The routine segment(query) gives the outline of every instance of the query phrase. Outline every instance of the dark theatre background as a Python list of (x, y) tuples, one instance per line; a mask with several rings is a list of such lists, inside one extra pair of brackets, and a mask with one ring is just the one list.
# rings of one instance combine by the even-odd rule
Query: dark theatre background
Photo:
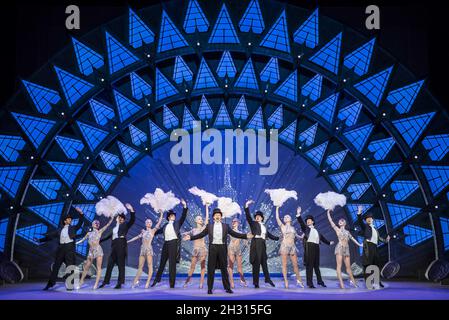
[[(319, 1), (319, 38), (300, 44), (301, 34), (296, 35), (295, 29), (316, 13), (317, 1), (258, 1), (264, 18), (264, 28), (250, 32), (238, 24), (250, 1), (224, 1), (236, 32), (223, 39), (210, 33), (217, 20), (228, 23), (220, 1), (198, 1), (209, 21), (208, 32), (189, 32), (183, 24), (188, 1), (156, 1), (99, 2), (95, 5), (79, 2), (81, 10), (81, 31), (68, 31), (64, 28), (65, 6), (58, 2), (4, 4), (0, 21), (4, 49), (1, 54), (3, 84), (0, 117), (0, 181), (0, 250), (10, 257), (14, 240), (14, 259), (30, 278), (46, 277), (53, 253), (52, 244), (36, 245), (33, 238), (57, 225), (62, 213), (81, 205), (90, 221), (94, 217), (93, 206), (100, 197), (111, 193), (137, 206), (138, 217), (130, 235), (139, 233), (147, 217), (157, 218), (149, 208), (138, 205), (139, 198), (156, 187), (171, 190), (187, 199), (192, 212), (200, 213), (200, 203), (186, 192), (193, 184), (213, 192), (231, 195), (242, 204), (249, 197), (256, 199), (256, 206), (269, 213), (273, 211), (262, 191), (266, 188), (286, 187), (299, 191), (301, 206), (317, 217), (317, 222), (329, 238), (335, 239), (322, 212), (312, 202), (316, 193), (332, 189), (347, 194), (350, 203), (345, 210), (338, 210), (335, 216), (345, 216), (352, 224), (358, 203), (373, 211), (383, 229), (396, 237), (391, 244), (391, 257), (401, 264), (400, 277), (422, 278), (427, 267), (436, 256), (429, 211), (435, 224), (437, 249), (441, 258), (448, 258), (449, 240), (448, 195), (449, 168), (447, 155), (449, 148), (446, 83), (448, 64), (441, 40), (449, 37), (438, 2), (417, 3), (397, 1), (380, 2), (382, 22), (380, 31), (367, 31), (364, 27), (364, 5), (347, 1)], [(170, 128), (189, 127), (188, 120), (193, 118), (216, 128), (278, 128), (281, 134), (279, 174), (271, 177), (258, 177), (258, 167), (249, 165), (173, 166), (168, 161), (170, 143), (165, 143)], [(156, 37), (147, 44), (128, 43), (128, 14), (147, 23)], [(161, 23), (161, 6), (166, 12), (164, 24), (180, 28), (184, 41), (158, 43)], [(280, 273), (277, 243), (272, 243), (269, 252), (271, 269)], [(323, 266), (334, 269), (333, 248), (323, 250)], [(92, 65), (80, 63), (73, 48), (90, 54)], [(139, 246), (130, 245), (129, 266), (135, 268)], [(124, 58), (108, 57), (112, 53), (123, 50), (130, 54)], [(87, 246), (77, 246), (79, 263), (87, 251)], [(290, 201), (282, 212), (293, 214), (296, 203)], [(191, 246), (185, 244), (182, 257), (188, 258)], [(187, 231), (194, 222), (191, 215), (184, 227)], [(387, 247), (381, 247), (382, 258), (387, 261)], [(285, 20), (288, 26), (289, 40), (285, 41)], [(185, 273), (187, 265), (184, 258), (180, 271)], [(155, 241), (157, 255), (160, 250), (160, 241)], [(270, 216), (269, 223), (275, 228), (274, 218)]]

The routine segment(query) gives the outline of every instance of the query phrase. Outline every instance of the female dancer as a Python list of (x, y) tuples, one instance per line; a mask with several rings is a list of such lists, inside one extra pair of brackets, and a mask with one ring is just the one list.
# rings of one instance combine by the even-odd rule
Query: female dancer
[(152, 241), (155, 233), (159, 228), (161, 224), (163, 216), (163, 212), (159, 211), (160, 215), (159, 219), (157, 223), (153, 229), (152, 227), (153, 223), (151, 219), (145, 219), (145, 225), (146, 229), (142, 231), (139, 235), (129, 240), (128, 243), (130, 243), (138, 239), (142, 238), (142, 243), (140, 251), (138, 269), (135, 277), (133, 283), (132, 287), (134, 288), (139, 286), (139, 282), (143, 269), (146, 259), (148, 270), (148, 278), (144, 289), (148, 289), (149, 287), (153, 272), (153, 254)]
[[(233, 271), (234, 263), (237, 262), (237, 270), (240, 276), (240, 283), (246, 288), (247, 284), (243, 273), (242, 260), (241, 239), (232, 237), (228, 246), (228, 259), (229, 257), (228, 265), (228, 269), (231, 288), (233, 289), (235, 288), (233, 276)], [(239, 229), (240, 220), (235, 217), (232, 221), (232, 229), (240, 234), (241, 232)]]
[(88, 239), (89, 248), (88, 257), (83, 270), (78, 289), (83, 285), (86, 276), (89, 269), (92, 264), (94, 259), (96, 259), (96, 265), (97, 271), (95, 284), (93, 288), (95, 291), (98, 287), (99, 281), (101, 277), (102, 269), (103, 252), (102, 248), (100, 244), (100, 240), (103, 233), (110, 225), (114, 219), (113, 215), (108, 222), (104, 227), (100, 229), (100, 223), (97, 219), (92, 222), (92, 230), (87, 233), (83, 238), (75, 244), (79, 244), (83, 242)]
[(340, 288), (345, 289), (344, 284), (342, 278), (341, 270), (342, 266), (342, 261), (344, 261), (345, 266), (350, 279), (350, 283), (355, 287), (357, 287), (357, 285), (351, 270), (350, 255), (349, 244), (349, 240), (351, 240), (360, 247), (364, 246), (358, 242), (350, 233), (346, 228), (346, 219), (340, 218), (338, 222), (338, 228), (334, 223), (331, 216), (331, 210), (327, 210), (327, 215), (329, 222), (336, 233), (339, 241), (335, 249), (336, 260), (337, 266), (336, 268), (337, 276), (339, 280)]
[[(192, 275), (196, 267), (197, 262), (199, 261), (201, 270), (200, 273), (200, 279), (199, 288), (202, 289), (203, 287), (206, 268), (207, 246), (206, 248), (205, 238), (194, 240), (193, 244), (193, 248), (191, 264), (188, 274), (188, 276), (184, 284), (184, 288), (188, 286), (191, 280)], [(199, 215), (195, 217), (196, 227), (189, 232), (184, 233), (183, 235), (187, 235), (194, 236), (200, 233), (204, 230), (207, 225), (209, 221), (209, 208), (210, 204), (206, 202), (205, 207), (206, 215), (205, 220)]]
[(282, 262), (282, 271), (284, 279), (285, 288), (288, 289), (289, 286), (287, 274), (287, 268), (288, 258), (289, 256), (296, 276), (296, 281), (297, 285), (304, 289), (304, 286), (300, 274), (298, 265), (297, 252), (295, 241), (297, 239), (301, 239), (305, 236), (299, 236), (296, 231), (292, 224), (292, 219), (290, 215), (285, 215), (282, 222), (279, 216), (279, 207), (276, 207), (276, 220), (281, 230), (283, 236), (279, 252), (281, 256)]

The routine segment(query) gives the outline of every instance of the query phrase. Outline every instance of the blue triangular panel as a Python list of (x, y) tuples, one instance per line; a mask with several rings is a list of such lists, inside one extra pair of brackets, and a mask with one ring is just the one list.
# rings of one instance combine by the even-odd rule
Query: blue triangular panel
[(327, 157), (326, 162), (333, 170), (338, 170), (341, 166), (348, 152), (348, 150), (344, 150), (339, 152), (338, 152)]
[(347, 204), (346, 207), (348, 210), (352, 219), (352, 222), (356, 222), (357, 221), (357, 217), (358, 207), (361, 206), (362, 208), (362, 215), (364, 215), (368, 210), (372, 208), (373, 205), (371, 204), (353, 203), (349, 204)]
[(213, 88), (218, 87), (218, 85), (211, 71), (204, 58), (202, 58), (199, 69), (196, 79), (194, 87), (195, 90), (200, 89)]
[(388, 181), (392, 179), (399, 169), (401, 168), (402, 164), (402, 163), (397, 162), (399, 163), (377, 164), (371, 165), (369, 166), (380, 187), (383, 188)]
[(116, 175), (111, 174), (98, 171), (94, 170), (91, 170), (92, 173), (97, 180), (100, 184), (103, 189), (103, 190), (107, 191), (113, 183), (117, 177)]
[(245, 65), (236, 82), (234, 86), (236, 87), (253, 89), (257, 90), (259, 89), (254, 70), (253, 64), (251, 58), (250, 58)]
[(428, 155), (431, 159), (435, 161), (439, 161), (443, 159), (449, 151), (449, 134), (443, 134), (439, 135), (426, 136), (423, 140), (422, 143), (425, 149), (429, 151)]
[(61, 100), (58, 92), (36, 84), (23, 80), (21, 81), (25, 87), (37, 110), (41, 113), (48, 114), (51, 110), (51, 106), (57, 104)]
[(234, 119), (245, 120), (246, 120), (249, 114), (248, 115), (248, 111), (245, 97), (246, 96), (242, 95), (237, 104), (235, 108), (233, 113)]
[(419, 139), (427, 127), (431, 120), (435, 114), (435, 112), (431, 112), (429, 113), (402, 119), (396, 120), (392, 122), (393, 124), (402, 136), (407, 144), (412, 148)]
[(322, 86), (322, 79), (323, 79), (322, 75), (318, 74), (317, 74), (305, 84), (302, 86), (301, 91), (301, 95), (309, 98), (313, 101), (315, 101), (320, 98), (321, 94)]
[(114, 119), (115, 115), (114, 110), (106, 105), (95, 100), (91, 99), (89, 102), (91, 107), (92, 112), (97, 123), (102, 126), (105, 126), (109, 121), (110, 120)]
[(296, 102), (297, 100), (297, 70), (296, 70), (294, 71), (293, 71), (275, 91), (275, 94)]
[(387, 101), (395, 106), (397, 111), (402, 114), (409, 112), (424, 82), (423, 80), (395, 90), (394, 90), (389, 93), (387, 97)]
[(263, 116), (261, 107), (259, 107), (252, 117), (247, 126), (248, 129), (253, 129), (257, 131), (257, 130), (265, 128), (264, 127)]
[(173, 81), (174, 79), (175, 83), (180, 84), (184, 81), (189, 82), (187, 81), (192, 81), (193, 77), (193, 73), (188, 66), (184, 60), (181, 56), (176, 56), (173, 77)]
[(179, 125), (179, 121), (177, 117), (174, 114), (165, 104), (163, 107), (163, 124), (165, 128), (170, 129), (178, 126)]
[(76, 244), (76, 253), (80, 255), (85, 257), (87, 255), (88, 251), (88, 242), (86, 241), (78, 244)]
[(22, 238), (28, 241), (37, 245), (40, 243), (34, 239), (40, 239), (44, 237), (44, 234), (48, 233), (47, 232), (48, 228), (46, 225), (42, 224), (38, 224), (30, 226), (29, 226), (17, 229), (16, 234)]
[(395, 180), (397, 181), (392, 182), (390, 186), (394, 194), (395, 199), (399, 201), (403, 201), (406, 199), (414, 192), (418, 189), (419, 185), (417, 181), (399, 180)]
[(58, 195), (58, 191), (61, 189), (62, 185), (60, 181), (56, 179), (33, 179), (35, 180), (30, 180), (30, 185), (32, 186), (48, 200), (54, 200), (56, 199)]
[(132, 72), (130, 75), (131, 88), (132, 96), (137, 100), (143, 99), (144, 97), (149, 95), (152, 93), (152, 89), (151, 85), (146, 82), (146, 81), (136, 74), (136, 73)]
[(171, 96), (178, 94), (178, 92), (176, 89), (162, 73), (159, 69), (156, 69), (156, 101), (162, 100)]
[(310, 150), (305, 153), (317, 166), (320, 166), (321, 163), (328, 144), (328, 141), (325, 142)]
[(279, 135), (279, 139), (289, 144), (295, 145), (295, 137), (296, 133), (297, 121), (295, 120), (284, 129)]
[(370, 63), (375, 42), (375, 39), (373, 39), (366, 43), (357, 49), (347, 55), (344, 59), (344, 64), (347, 68), (351, 69), (353, 68), (355, 73), (359, 76), (361, 76), (367, 73)]
[(265, 27), (264, 22), (258, 1), (259, 0), (252, 0), (249, 4), (239, 23), (239, 27), (241, 32), (248, 32), (252, 31), (253, 33), (258, 34), (262, 33)]
[(301, 26), (300, 24), (299, 28), (295, 32), (293, 36), (293, 40), (297, 43), (302, 44), (309, 48), (314, 48), (318, 45), (319, 41), (319, 28), (318, 9), (316, 9)]
[(288, 31), (286, 14), (285, 10), (284, 10), (274, 24), (261, 41), (260, 46), (270, 48), (281, 51), (285, 52), (290, 53), (290, 46), (289, 35)]
[(99, 190), (97, 186), (92, 184), (85, 184), (81, 183), (78, 187), (78, 191), (83, 195), (86, 200), (93, 200), (95, 199), (95, 195), (99, 192)]
[(147, 135), (142, 131), (136, 127), (134, 125), (130, 124), (129, 129), (132, 142), (134, 145), (138, 146), (147, 141)]
[(117, 108), (119, 116), (120, 121), (123, 122), (127, 120), (141, 110), (142, 108), (133, 102), (122, 94), (115, 90), (113, 90), (114, 94), (115, 101)]
[(200, 119), (204, 121), (207, 120), (211, 119), (213, 117), (213, 113), (212, 109), (209, 104), (209, 103), (204, 95), (203, 94), (201, 100), (197, 114), (199, 118)]
[(56, 227), (59, 225), (60, 218), (64, 207), (64, 203), (51, 203), (53, 204), (48, 204), (28, 207), (29, 211), (30, 210), (51, 224)]
[(84, 217), (88, 219), (91, 223), (93, 221), (96, 215), (96, 213), (95, 204), (72, 204), (73, 209), (74, 208), (78, 207), (83, 211), (84, 215)]
[(232, 43), (236, 44), (240, 43), (228, 12), (226, 8), (225, 4), (223, 4), (214, 27), (211, 35), (209, 39), (209, 43)]
[(393, 67), (387, 69), (365, 79), (354, 85), (354, 88), (362, 94), (375, 105), (379, 106), (382, 97), (386, 87), (392, 71)]
[(368, 189), (371, 185), (371, 183), (360, 183), (356, 184), (352, 184), (348, 186), (347, 191), (351, 193), (351, 199), (356, 200), (360, 199), (363, 195)]
[(153, 146), (158, 143), (168, 138), (168, 137), (167, 133), (166, 133), (150, 120), (149, 121), (150, 135), (151, 141), (151, 145)]
[(348, 170), (350, 171), (345, 171), (343, 172), (330, 175), (328, 177), (332, 182), (339, 192), (341, 192), (341, 191), (347, 183), (354, 172), (354, 170)]
[(5, 245), (7, 232), (9, 219), (7, 218), (0, 220), (0, 252), (4, 252), (5, 250)]
[(312, 62), (337, 75), (339, 64), (341, 43), (342, 37), (342, 33), (340, 33), (325, 45), (309, 59)]
[(16, 113), (12, 113), (12, 114), (22, 129), (26, 134), (35, 147), (38, 148), (45, 138), (49, 136), (49, 134), (56, 122), (52, 120), (40, 118), (23, 114)]
[(131, 9), (129, 9), (129, 43), (132, 47), (136, 49), (141, 47), (145, 44), (149, 44), (154, 42), (154, 34), (136, 13)]
[(186, 106), (184, 107), (183, 122), (182, 127), (187, 130), (190, 130), (194, 128), (195, 127), (194, 122), (195, 121), (196, 121), (192, 114)]
[(48, 161), (49, 164), (60, 177), (64, 181), (65, 181), (67, 185), (72, 186), (76, 178), (82, 167), (82, 164), (74, 163), (59, 162), (53, 161)]
[(449, 250), (449, 220), (448, 218), (440, 217), (440, 222), (441, 230), (443, 238), (444, 248), (445, 251)]
[(266, 82), (273, 84), (277, 83), (280, 79), (280, 75), (279, 71), (278, 60), (276, 57), (271, 57), (269, 61), (265, 66), (262, 71), (261, 70), (260, 77), (261, 81)]
[(62, 136), (56, 136), (55, 139), (58, 144), (66, 156), (66, 157), (70, 159), (74, 159), (78, 158), (79, 152), (80, 152), (84, 149), (84, 145), (81, 140), (66, 137)]
[(74, 75), (55, 66), (54, 68), (58, 77), (60, 84), (67, 102), (70, 107), (86, 95), (90, 90), (94, 88), (92, 84), (78, 77), (74, 76)]
[(158, 52), (162, 52), (182, 47), (188, 46), (188, 44), (178, 29), (174, 24), (165, 11), (162, 12), (161, 26), (160, 30), (158, 48)]
[(270, 116), (267, 120), (267, 122), (268, 126), (273, 128), (278, 129), (283, 126), (283, 108), (282, 104), (277, 107), (277, 108)]
[(315, 124), (299, 134), (299, 138), (298, 139), (302, 142), (304, 142), (306, 146), (311, 146), (314, 142), (318, 126), (318, 123)]
[(120, 160), (118, 156), (114, 154), (109, 153), (104, 151), (100, 151), (100, 156), (106, 168), (110, 170), (114, 170), (116, 167), (116, 166), (120, 164)]
[(417, 214), (421, 211), (421, 208), (410, 206), (395, 204), (391, 203), (387, 203), (387, 206), (390, 214), (390, 218), (394, 229), (404, 222), (408, 220)]
[(99, 69), (104, 66), (104, 61), (103, 56), (98, 53), (82, 43), (74, 38), (72, 38), (72, 41), (77, 60), (79, 69), (83, 75), (88, 76), (92, 74), (95, 69)]
[(20, 167), (16, 166), (14, 167), (0, 167), (0, 188), (7, 193), (10, 197), (15, 198), (17, 192), (19, 188), (25, 173), (28, 167)]
[(235, 76), (237, 71), (229, 51), (224, 51), (216, 71), (218, 76), (223, 79), (226, 75), (230, 78), (236, 77)]
[(369, 124), (365, 125), (357, 128), (348, 130), (343, 134), (344, 136), (358, 152), (362, 152), (363, 149), (375, 125)]
[(25, 141), (20, 137), (19, 136), (1, 135), (0, 136), (0, 155), (7, 161), (12, 162), (17, 160), (19, 156), (19, 152), (24, 149), (26, 145)]
[(404, 240), (405, 244), (411, 246), (416, 246), (421, 243), (433, 237), (433, 233), (432, 230), (413, 225), (406, 225), (403, 229), (403, 231), (406, 236)]
[(138, 157), (139, 153), (138, 151), (124, 144), (119, 141), (118, 144), (119, 148), (123, 158), (126, 165), (129, 165), (132, 161)]
[(384, 160), (386, 156), (390, 151), (395, 143), (394, 139), (391, 137), (389, 138), (372, 141), (368, 146), (369, 151), (374, 153), (374, 158), (377, 160)]
[(426, 177), (433, 195), (436, 196), (444, 189), (449, 185), (449, 166), (422, 166), (422, 169)]
[(109, 68), (110, 74), (112, 74), (125, 68), (140, 60), (116, 39), (106, 31), (106, 41), (108, 56)]
[(227, 110), (227, 108), (224, 102), (222, 102), (222, 103), (217, 114), (214, 125), (216, 127), (221, 127), (232, 126), (232, 122), (231, 119)]
[(341, 109), (340, 110), (337, 116), (339, 120), (344, 121), (347, 127), (348, 126), (352, 126), (356, 124), (361, 110), (363, 105), (359, 102), (357, 101)]
[(91, 150), (92, 151), (93, 151), (109, 136), (108, 132), (103, 130), (78, 121), (77, 122), (82, 134), (88, 145)]
[(333, 94), (325, 99), (321, 101), (311, 108), (311, 110), (322, 118), (327, 122), (329, 123), (329, 124), (333, 122), (334, 115), (339, 96), (339, 92)]
[(188, 6), (184, 22), (184, 31), (189, 34), (190, 33), (195, 33), (195, 31), (202, 32), (207, 32), (209, 27), (209, 23), (201, 8), (196, 0), (190, 0)]

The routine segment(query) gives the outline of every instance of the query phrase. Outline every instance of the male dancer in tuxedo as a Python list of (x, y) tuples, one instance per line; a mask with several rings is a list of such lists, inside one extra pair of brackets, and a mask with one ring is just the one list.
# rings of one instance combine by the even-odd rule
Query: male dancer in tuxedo
[(272, 281), (269, 274), (267, 262), (268, 257), (266, 251), (266, 238), (277, 241), (279, 238), (269, 232), (264, 224), (264, 214), (260, 211), (256, 211), (253, 221), (248, 206), (255, 202), (252, 200), (248, 200), (245, 205), (244, 209), (247, 221), (254, 237), (251, 241), (250, 250), (250, 262), (252, 265), (253, 283), (255, 288), (259, 288), (260, 265), (262, 268), (265, 279), (265, 283), (269, 283), (273, 288), (275, 285)]
[(181, 217), (177, 222), (176, 219), (176, 214), (173, 210), (169, 210), (166, 217), (168, 221), (164, 226), (156, 231), (155, 236), (161, 233), (164, 237), (164, 243), (162, 249), (159, 267), (154, 280), (151, 286), (153, 287), (161, 281), (162, 274), (165, 268), (167, 261), (169, 262), (169, 282), (170, 288), (174, 288), (176, 280), (176, 265), (179, 261), (180, 254), (181, 236), (180, 230), (186, 218), (188, 209), (186, 203), (182, 198), (181, 202), (183, 209)]
[(333, 241), (329, 241), (321, 234), (318, 231), (315, 227), (315, 222), (313, 216), (310, 215), (306, 216), (305, 224), (301, 216), (301, 207), (298, 207), (296, 216), (299, 223), (304, 234), (304, 263), (306, 267), (306, 272), (307, 284), (309, 288), (316, 288), (313, 284), (313, 270), (317, 278), (317, 284), (323, 287), (326, 287), (322, 279), (320, 269), (319, 267), (320, 263), (320, 242), (324, 243), (328, 245), (332, 245), (335, 243)]
[[(377, 229), (374, 224), (374, 219), (372, 213), (367, 213), (364, 218), (366, 225), (363, 221), (362, 214), (363, 208), (359, 205), (357, 215), (358, 223), (361, 228), (361, 234), (364, 238), (363, 245), (362, 264), (364, 268), (364, 275), (366, 280), (367, 275), (366, 273), (366, 269), (369, 265), (373, 265), (377, 266), (380, 271), (380, 260), (378, 252), (378, 245), (379, 241), (386, 243), (390, 240), (389, 234), (385, 239), (381, 237)], [(384, 288), (383, 282), (379, 282), (380, 287)]]
[(98, 288), (102, 288), (110, 283), (110, 279), (112, 274), (113, 267), (117, 264), (119, 273), (118, 276), (118, 281), (114, 289), (121, 289), (121, 287), (125, 282), (125, 268), (127, 253), (127, 241), (126, 237), (129, 230), (133, 225), (135, 221), (135, 211), (131, 205), (128, 202), (125, 206), (130, 213), (130, 218), (128, 222), (126, 222), (126, 215), (122, 213), (117, 216), (117, 221), (116, 226), (112, 230), (112, 232), (101, 241), (109, 240), (107, 239), (112, 238), (111, 251), (108, 261), (108, 263), (104, 280)]
[(76, 210), (79, 214), (79, 219), (76, 226), (72, 226), (72, 216), (68, 213), (64, 218), (63, 223), (63, 227), (48, 233), (43, 238), (35, 240), (42, 242), (46, 242), (55, 238), (58, 238), (58, 247), (56, 253), (55, 262), (54, 262), (50, 277), (46, 286), (43, 290), (47, 290), (51, 288), (55, 285), (60, 266), (64, 263), (68, 267), (76, 264), (76, 253), (75, 240), (78, 230), (80, 230), (83, 224), (83, 220), (84, 214), (80, 208), (76, 208)]
[(222, 222), (222, 214), (221, 209), (217, 208), (213, 210), (213, 222), (209, 223), (202, 232), (194, 236), (186, 235), (184, 239), (187, 240), (193, 240), (200, 239), (208, 235), (209, 242), (208, 261), (207, 279), (208, 289), (208, 294), (212, 294), (215, 274), (215, 270), (219, 268), (221, 272), (223, 287), (227, 293), (233, 293), (230, 287), (229, 277), (227, 267), (227, 246), (228, 234), (235, 238), (246, 239), (251, 238), (252, 234), (243, 234), (235, 232), (230, 226)]

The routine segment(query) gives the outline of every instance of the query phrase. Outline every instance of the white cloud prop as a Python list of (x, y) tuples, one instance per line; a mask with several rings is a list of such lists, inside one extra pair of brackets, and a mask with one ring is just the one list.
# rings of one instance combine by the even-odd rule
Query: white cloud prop
[(176, 198), (172, 191), (164, 192), (161, 188), (156, 188), (154, 193), (148, 193), (140, 200), (140, 204), (145, 204), (150, 205), (157, 213), (160, 209), (163, 212), (170, 210), (180, 203), (180, 199)]
[(95, 207), (97, 215), (102, 216), (108, 217), (109, 218), (117, 215), (122, 213), (127, 215), (127, 211), (125, 207), (122, 202), (115, 197), (110, 195), (105, 198), (104, 198), (97, 203), (96, 203)]
[(217, 206), (221, 211), (223, 215), (224, 219), (232, 216), (236, 214), (241, 214), (241, 209), (238, 203), (234, 202), (233, 202), (231, 198), (223, 197), (219, 197), (218, 199)]
[(199, 188), (195, 186), (189, 189), (189, 192), (192, 193), (192, 194), (200, 197), (202, 201), (203, 205), (204, 205), (207, 203), (211, 204), (218, 200), (218, 197), (215, 195)]
[(265, 193), (269, 194), (270, 198), (273, 203), (274, 206), (282, 206), (288, 199), (292, 198), (296, 200), (298, 199), (296, 191), (288, 190), (287, 191), (284, 187), (279, 189), (265, 189)]
[(321, 207), (326, 210), (335, 210), (333, 209), (337, 206), (341, 206), (342, 207), (346, 205), (346, 198), (344, 195), (329, 191), (330, 192), (320, 193), (316, 196), (314, 200), (315, 204)]

